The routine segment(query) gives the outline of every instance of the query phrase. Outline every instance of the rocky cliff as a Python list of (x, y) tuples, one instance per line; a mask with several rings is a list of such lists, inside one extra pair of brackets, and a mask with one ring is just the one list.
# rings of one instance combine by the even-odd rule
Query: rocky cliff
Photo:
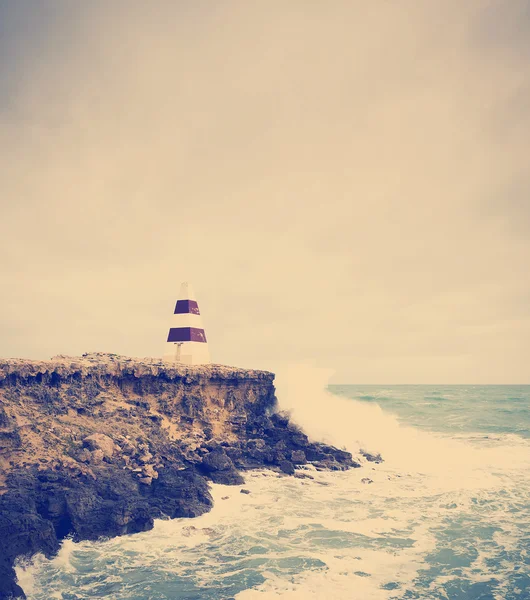
[(347, 452), (313, 442), (277, 410), (272, 373), (213, 365), (193, 367), (167, 364), (153, 359), (133, 359), (109, 354), (87, 354), (79, 358), (59, 356), (50, 361), (0, 360), (0, 598), (24, 597), (17, 583), (12, 565), (17, 556), (30, 556), (39, 551), (51, 557), (66, 535), (78, 540), (133, 533), (151, 528), (155, 518), (195, 517), (209, 510), (212, 504), (207, 481), (233, 485), (244, 484), (244, 470), (261, 466), (301, 477), (304, 463), (311, 462), (319, 469), (342, 469), (359, 466)]

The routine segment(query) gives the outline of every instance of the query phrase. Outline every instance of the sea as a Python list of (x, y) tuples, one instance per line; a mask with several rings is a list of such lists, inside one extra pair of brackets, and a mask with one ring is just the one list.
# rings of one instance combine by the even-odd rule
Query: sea
[(310, 467), (301, 472), (313, 478), (298, 479), (263, 470), (247, 473), (245, 486), (211, 486), (215, 504), (211, 512), (195, 519), (158, 520), (150, 532), (92, 542), (65, 541), (58, 555), (50, 561), (41, 556), (17, 566), (19, 581), (30, 600), (105, 598), (119, 600), (265, 600), (269, 599), (332, 600), (521, 600), (530, 599), (530, 386), (430, 385), (327, 385), (328, 374), (304, 369), (277, 386), (279, 402), (310, 436), (348, 449), (358, 456), (360, 450), (380, 453), (385, 461), (378, 465), (361, 458), (361, 468), (343, 472), (322, 472)]

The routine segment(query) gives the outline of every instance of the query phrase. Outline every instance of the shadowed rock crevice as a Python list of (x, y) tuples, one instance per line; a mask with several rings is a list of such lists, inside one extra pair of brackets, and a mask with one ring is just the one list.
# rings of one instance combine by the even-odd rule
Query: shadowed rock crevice
[(49, 361), (4, 360), (0, 362), (0, 598), (24, 597), (16, 582), (13, 566), (15, 558), (41, 552), (50, 558), (58, 551), (60, 540), (70, 535), (75, 540), (95, 540), (103, 536), (123, 535), (151, 529), (155, 518), (197, 517), (212, 507), (208, 481), (229, 485), (243, 485), (245, 470), (264, 467), (288, 474), (310, 461), (318, 469), (344, 469), (359, 466), (347, 452), (322, 444), (315, 444), (283, 414), (278, 414), (272, 373), (213, 365), (197, 366), (173, 365), (150, 359), (138, 360), (115, 355), (91, 354), (79, 358), (57, 357)]

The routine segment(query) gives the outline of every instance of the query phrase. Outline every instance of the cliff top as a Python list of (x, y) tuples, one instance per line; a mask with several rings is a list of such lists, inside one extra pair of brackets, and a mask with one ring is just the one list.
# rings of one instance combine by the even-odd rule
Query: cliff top
[(13, 374), (23, 378), (34, 377), (40, 374), (50, 374), (55, 373), (62, 377), (78, 373), (83, 376), (90, 375), (109, 375), (116, 376), (130, 374), (139, 377), (150, 375), (156, 376), (164, 374), (170, 379), (178, 379), (183, 378), (200, 379), (204, 377), (220, 379), (253, 379), (274, 380), (274, 374), (270, 372), (261, 370), (252, 370), (216, 364), (195, 366), (165, 362), (158, 358), (134, 358), (108, 353), (95, 352), (86, 353), (79, 357), (60, 355), (46, 361), (14, 358), (6, 359), (0, 358), (0, 382)]

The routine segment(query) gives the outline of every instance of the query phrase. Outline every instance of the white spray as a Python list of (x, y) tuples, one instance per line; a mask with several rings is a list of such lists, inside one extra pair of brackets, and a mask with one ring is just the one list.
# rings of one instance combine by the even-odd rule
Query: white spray
[(305, 364), (290, 365), (279, 372), (276, 382), (277, 394), (281, 409), (289, 411), (293, 419), (311, 438), (345, 448), (355, 455), (362, 449), (371, 452), (380, 452), (383, 456), (386, 466), (399, 471), (420, 473), (436, 476), (442, 486), (463, 486), (476, 485), (480, 479), (480, 487), (487, 484), (489, 472), (495, 469), (518, 468), (530, 465), (530, 452), (526, 441), (514, 436), (491, 447), (479, 448), (471, 446), (463, 441), (401, 425), (396, 416), (384, 411), (379, 405), (337, 396), (327, 391), (327, 384), (334, 371)]

